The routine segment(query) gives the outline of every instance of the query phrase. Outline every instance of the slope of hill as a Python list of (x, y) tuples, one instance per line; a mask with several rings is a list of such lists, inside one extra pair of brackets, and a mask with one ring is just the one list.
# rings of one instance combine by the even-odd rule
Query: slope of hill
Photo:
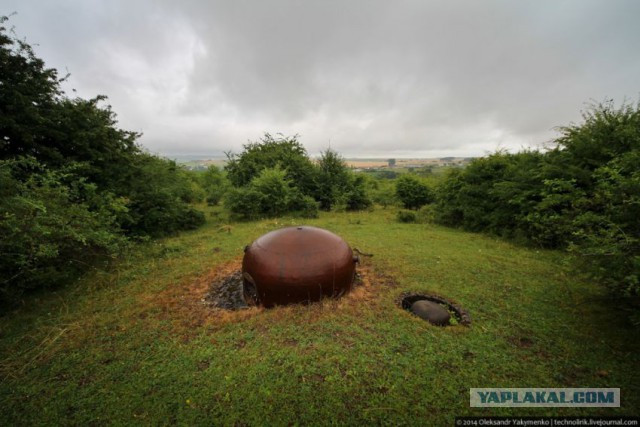
[[(342, 300), (264, 310), (253, 308), (239, 312), (215, 312), (201, 301), (212, 281), (238, 268), (243, 246), (267, 231), (300, 222), (290, 219), (230, 224), (214, 208), (205, 227), (139, 248), (109, 273), (93, 273), (74, 286), (27, 300), (24, 306), (0, 318), (0, 417), (5, 425), (134, 423), (203, 425), (220, 424), (365, 424), (374, 423), (450, 425), (456, 415), (633, 415), (640, 405), (639, 336), (610, 305), (600, 287), (566, 273), (564, 253), (525, 249), (488, 237), (429, 225), (396, 223), (394, 210), (323, 215), (305, 223), (330, 229), (373, 257), (363, 258), (364, 285)], [(621, 387), (622, 408), (548, 408), (484, 410), (469, 408), (470, 387)], [(472, 314), (472, 326), (434, 327), (398, 307), (397, 301), (404, 292), (436, 293), (458, 303)]]

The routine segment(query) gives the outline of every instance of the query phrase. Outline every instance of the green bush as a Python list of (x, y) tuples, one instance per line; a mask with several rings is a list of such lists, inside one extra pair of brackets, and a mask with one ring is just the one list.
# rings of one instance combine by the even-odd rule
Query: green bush
[(336, 204), (341, 204), (346, 210), (346, 199), (345, 194), (348, 190), (350, 186), (350, 175), (343, 158), (337, 153), (330, 148), (322, 152), (318, 162), (317, 183), (313, 196), (320, 204), (320, 208), (328, 211), (335, 207)]
[(396, 193), (397, 197), (406, 209), (417, 209), (426, 204), (432, 203), (434, 200), (434, 195), (431, 189), (420, 181), (419, 179), (411, 175), (404, 174), (396, 180)]
[(233, 188), (228, 192), (224, 202), (226, 206), (231, 212), (233, 218), (244, 220), (250, 220), (257, 219), (263, 216), (262, 209), (262, 194), (250, 186)]
[(123, 189), (127, 199), (128, 214), (122, 221), (122, 226), (129, 234), (156, 237), (173, 234), (181, 230), (197, 228), (205, 222), (204, 214), (194, 209), (189, 203), (196, 199), (191, 181), (183, 170), (172, 161), (141, 153), (133, 159), (129, 173), (131, 178), (129, 188)]
[(250, 185), (260, 196), (260, 213), (266, 216), (271, 217), (279, 216), (288, 211), (293, 197), (294, 191), (291, 180), (287, 178), (285, 171), (276, 166), (275, 168), (270, 168), (264, 169), (251, 181)]
[(397, 202), (395, 191), (395, 185), (393, 181), (389, 179), (375, 179), (375, 185), (370, 189), (370, 193), (372, 202), (385, 208), (389, 206), (395, 205)]
[(206, 195), (205, 199), (208, 205), (213, 206), (218, 205), (228, 190), (229, 188), (229, 183), (224, 173), (219, 168), (214, 165), (210, 165), (201, 177), (201, 185)]
[[(580, 269), (590, 274), (593, 278), (609, 287), (617, 296), (640, 297), (640, 108), (625, 105), (616, 110), (610, 103), (589, 111), (585, 116), (585, 124), (566, 128), (562, 144), (574, 156), (579, 156), (581, 168), (592, 170), (587, 184), (584, 189), (585, 196), (574, 204), (576, 210), (572, 223), (573, 229), (570, 250), (578, 256)], [(593, 143), (600, 140), (600, 144)]]
[[(230, 181), (235, 187), (228, 196), (227, 205), (236, 216), (247, 219), (268, 216), (277, 216), (289, 212), (310, 216), (317, 215), (317, 206), (325, 210), (360, 210), (368, 208), (372, 203), (368, 193), (366, 177), (351, 172), (340, 155), (330, 149), (323, 152), (316, 166), (309, 159), (303, 146), (297, 141), (297, 137), (281, 138), (275, 139), (268, 132), (260, 142), (245, 145), (243, 153), (239, 155), (228, 155), (229, 159), (226, 169)], [(258, 198), (258, 203), (248, 199), (254, 196)], [(272, 174), (277, 170), (276, 176)]]
[(488, 232), (544, 247), (568, 249), (578, 257), (577, 269), (609, 287), (617, 296), (640, 296), (640, 169), (640, 105), (626, 105), (616, 108), (612, 101), (591, 106), (583, 115), (583, 123), (560, 128), (561, 136), (557, 139), (555, 148), (544, 153), (529, 151), (514, 154), (496, 153), (488, 157), (474, 160), (463, 170), (451, 170), (437, 190), (436, 221), (446, 225), (463, 227), (468, 230)]
[[(460, 227), (470, 231), (482, 231), (510, 238), (525, 235), (525, 240), (539, 238), (542, 246), (553, 246), (556, 239), (555, 233), (545, 238), (536, 227), (537, 222), (532, 222), (532, 214), (542, 217), (552, 217), (556, 209), (562, 209), (560, 205), (548, 206), (536, 213), (535, 206), (542, 207), (539, 203), (544, 185), (540, 177), (543, 155), (533, 151), (526, 151), (521, 153), (513, 154), (498, 152), (484, 158), (475, 159), (464, 169), (450, 169), (445, 178), (436, 189), (436, 200), (435, 221), (445, 225)], [(555, 190), (549, 186), (548, 191)]]
[(347, 211), (355, 211), (367, 209), (372, 206), (372, 201), (368, 194), (367, 185), (367, 176), (350, 172), (349, 177), (348, 186), (345, 190), (342, 196), (345, 202)]
[(373, 204), (368, 194), (367, 183), (366, 175), (356, 174), (349, 170), (343, 158), (336, 152), (330, 149), (328, 149), (321, 153), (321, 157), (318, 162), (317, 183), (316, 188), (312, 195), (320, 204), (320, 208), (325, 210), (348, 211), (364, 210)]
[(433, 205), (425, 205), (417, 210), (416, 215), (416, 221), (424, 224), (431, 223), (435, 222), (435, 211)]
[(266, 217), (275, 217), (291, 212), (296, 212), (305, 217), (317, 217), (318, 204), (312, 198), (301, 193), (287, 177), (286, 172), (279, 167), (263, 169), (246, 187), (235, 188), (230, 191), (226, 199), (227, 206), (236, 218), (249, 220)]
[[(0, 300), (10, 300), (18, 298), (25, 290), (37, 288), (54, 286), (76, 277), (96, 261), (117, 254), (126, 244), (126, 240), (119, 232), (117, 217), (127, 210), (122, 199), (103, 195), (96, 199), (96, 186), (81, 179), (73, 179), (73, 187), (63, 183), (73, 177), (75, 164), (59, 170), (51, 171), (31, 157), (0, 161), (0, 262)], [(26, 181), (15, 178), (28, 173)], [(88, 199), (94, 203), (92, 209), (84, 200)]]
[(316, 169), (308, 157), (305, 148), (301, 145), (296, 136), (286, 137), (281, 135), (274, 137), (266, 132), (264, 136), (260, 141), (244, 145), (243, 152), (238, 155), (227, 153), (228, 160), (225, 168), (228, 178), (232, 185), (238, 188), (246, 186), (264, 170), (279, 167), (285, 172), (287, 178), (291, 181), (306, 195), (313, 195), (316, 189)]
[(398, 210), (396, 217), (399, 222), (406, 223), (414, 223), (417, 221), (417, 217), (415, 211), (401, 210), (399, 212)]
[(299, 193), (295, 193), (290, 201), (289, 209), (291, 210), (292, 215), (304, 218), (318, 218), (319, 208), (320, 204), (316, 200), (309, 196), (305, 196), (298, 192)]
[(139, 134), (118, 129), (115, 114), (102, 96), (87, 100), (67, 97), (61, 89), (57, 71), (46, 67), (27, 43), (7, 33), (5, 25), (7, 17), (0, 17), (0, 191), (0, 229), (2, 237), (0, 245), (0, 291), (5, 298), (20, 294), (21, 290), (43, 287), (74, 277), (100, 260), (107, 260), (118, 252), (126, 240), (124, 235), (159, 236), (196, 227), (204, 222), (204, 215), (188, 205), (202, 199), (202, 194), (192, 175), (172, 162), (146, 153), (136, 144)]

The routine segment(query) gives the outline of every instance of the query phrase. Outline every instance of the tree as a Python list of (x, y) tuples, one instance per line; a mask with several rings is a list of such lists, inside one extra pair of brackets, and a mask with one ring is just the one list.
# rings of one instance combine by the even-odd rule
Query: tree
[[(0, 160), (0, 261), (0, 300), (17, 299), (25, 290), (61, 284), (78, 276), (97, 260), (116, 254), (126, 245), (126, 239), (119, 233), (118, 216), (128, 210), (122, 199), (97, 195), (95, 185), (74, 178), (75, 163), (58, 170), (50, 170), (32, 157), (22, 157), (17, 160)], [(66, 183), (70, 176), (74, 179), (71, 186)]]
[[(541, 153), (533, 151), (526, 151), (521, 153), (513, 154), (498, 152), (484, 158), (475, 159), (464, 169), (451, 169), (436, 190), (437, 200), (435, 214), (436, 220), (444, 225), (458, 226), (471, 231), (483, 231), (511, 238), (516, 237), (526, 240), (532, 240), (536, 235), (541, 245), (549, 244), (556, 237), (553, 233), (546, 235), (537, 229), (532, 214), (540, 218), (546, 215), (551, 215), (551, 206), (537, 212), (534, 209), (544, 188), (544, 184), (540, 176), (543, 157)], [(547, 191), (556, 190), (551, 185)]]
[(0, 230), (2, 234), (0, 245), (0, 291), (4, 296), (19, 295), (20, 290), (47, 286), (75, 276), (102, 257), (116, 255), (126, 240), (125, 235), (158, 236), (198, 226), (204, 222), (204, 216), (188, 205), (197, 198), (190, 176), (173, 162), (146, 153), (135, 143), (140, 134), (119, 129), (115, 114), (108, 105), (104, 106), (105, 96), (98, 96), (89, 100), (68, 98), (61, 89), (57, 71), (46, 67), (27, 43), (7, 34), (5, 26), (6, 16), (0, 19), (0, 177), (2, 198), (0, 202)]
[[(116, 127), (116, 117), (109, 106), (103, 107), (98, 106), (107, 97), (99, 96), (89, 100), (67, 99), (59, 84), (65, 79), (60, 79), (56, 70), (45, 68), (44, 62), (36, 57), (31, 47), (25, 42), (5, 34), (6, 27), (0, 26), (0, 121), (0, 130), (2, 137), (0, 144), (0, 159), (7, 159), (23, 156), (33, 156), (47, 166), (57, 168), (72, 162), (86, 162), (88, 166), (84, 173), (96, 184), (113, 186), (121, 174), (123, 163), (127, 163), (131, 156), (140, 152), (135, 142), (139, 134), (121, 130)], [(3, 16), (0, 20), (1, 26), (8, 20)]]
[(304, 196), (287, 176), (285, 171), (277, 167), (264, 169), (246, 186), (232, 189), (226, 200), (227, 206), (236, 217), (242, 219), (256, 219), (264, 217), (275, 217), (290, 212), (298, 211), (305, 217), (316, 217), (318, 205), (310, 196)]
[(175, 162), (148, 154), (140, 153), (134, 160), (130, 166), (131, 185), (126, 192), (128, 213), (122, 221), (122, 227), (130, 234), (157, 237), (176, 233), (181, 230), (195, 229), (205, 222), (204, 215), (188, 204), (194, 200), (193, 188), (190, 181), (183, 170), (177, 166)]
[(330, 149), (321, 152), (321, 156), (318, 162), (318, 183), (316, 189), (315, 196), (316, 200), (320, 202), (320, 208), (324, 210), (330, 210), (337, 201), (345, 195), (350, 185), (350, 180), (349, 171), (343, 158), (336, 152)]
[[(618, 296), (640, 297), (640, 196), (640, 102), (635, 105), (623, 104), (617, 109), (612, 100), (604, 103), (591, 105), (583, 114), (583, 123), (561, 128), (562, 135), (557, 141), (557, 149), (552, 153), (574, 167), (570, 169), (564, 168), (563, 182), (573, 179), (584, 196), (573, 202), (571, 214), (572, 234), (570, 240), (570, 250), (578, 256), (580, 268), (590, 274), (593, 278), (606, 285)], [(640, 312), (636, 308), (635, 322), (640, 324)], [(569, 170), (573, 175), (565, 176)]]
[(417, 209), (426, 204), (433, 202), (434, 196), (432, 190), (415, 177), (410, 175), (402, 175), (396, 182), (396, 194), (398, 198), (407, 209)]
[(238, 155), (227, 153), (228, 161), (225, 168), (229, 180), (233, 186), (238, 187), (246, 186), (265, 169), (279, 167), (285, 171), (287, 178), (294, 182), (299, 189), (306, 195), (311, 195), (315, 192), (316, 182), (315, 169), (307, 154), (306, 150), (300, 143), (297, 136), (287, 137), (280, 135), (276, 138), (265, 132), (264, 137), (258, 142), (250, 143), (243, 146), (243, 152)]
[(318, 162), (318, 182), (314, 196), (316, 200), (320, 202), (321, 209), (325, 210), (329, 210), (336, 207), (347, 210), (360, 210), (369, 207), (372, 203), (367, 191), (366, 178), (364, 175), (357, 175), (350, 171), (344, 160), (338, 153), (330, 149), (328, 149), (321, 153), (321, 157)]
[(7, 159), (19, 156), (35, 155), (47, 147), (41, 143), (42, 135), (48, 133), (59, 100), (62, 94), (59, 84), (60, 80), (56, 70), (45, 68), (44, 62), (36, 57), (31, 47), (25, 42), (7, 34), (5, 24), (9, 18), (3, 15), (0, 19), (0, 86), (0, 130), (2, 138), (0, 142), (0, 159)]
[(210, 205), (216, 205), (220, 203), (224, 194), (228, 191), (229, 183), (226, 177), (220, 169), (214, 165), (210, 165), (201, 177), (201, 185), (205, 192), (206, 202)]
[[(554, 148), (544, 153), (529, 151), (514, 154), (496, 153), (483, 159), (474, 159), (465, 169), (450, 172), (438, 189), (436, 217), (439, 222), (475, 231), (485, 231), (545, 247), (568, 249), (577, 256), (577, 270), (590, 274), (595, 280), (606, 285), (619, 297), (640, 296), (640, 189), (640, 104), (616, 107), (611, 100), (603, 103), (590, 105), (583, 115), (583, 122), (560, 128), (561, 136), (556, 139)], [(640, 313), (636, 313), (636, 322), (640, 324)]]
[[(101, 95), (87, 101), (81, 98), (69, 99), (61, 89), (57, 71), (46, 68), (43, 61), (36, 57), (32, 49), (27, 43), (6, 34), (6, 27), (0, 26), (0, 37), (0, 159), (17, 159), (31, 156), (40, 164), (52, 170), (61, 169), (74, 163), (73, 175), (66, 174), (66, 185), (73, 185), (74, 180), (94, 184), (96, 193), (106, 198), (115, 197), (126, 201), (129, 214), (118, 217), (122, 228), (132, 233), (157, 235), (174, 232), (182, 226), (189, 228), (200, 221), (187, 204), (195, 199), (194, 193), (184, 171), (171, 162), (145, 153), (137, 144), (138, 133), (118, 129), (116, 116), (109, 105), (102, 105), (107, 97)], [(20, 179), (27, 181), (30, 176), (24, 175)], [(8, 20), (0, 17), (0, 25)], [(159, 212), (155, 216), (148, 212)], [(159, 221), (154, 225), (153, 218)]]
[(348, 185), (343, 195), (344, 202), (346, 203), (346, 210), (353, 211), (366, 209), (372, 205), (372, 201), (369, 195), (367, 184), (367, 175), (355, 174), (349, 170), (348, 178), (349, 177)]

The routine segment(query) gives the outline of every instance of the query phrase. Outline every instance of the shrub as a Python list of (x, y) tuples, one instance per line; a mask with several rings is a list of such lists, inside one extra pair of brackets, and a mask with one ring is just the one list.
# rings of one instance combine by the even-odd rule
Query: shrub
[(201, 177), (201, 185), (206, 195), (205, 199), (208, 205), (213, 206), (218, 205), (229, 188), (229, 183), (222, 171), (214, 165), (210, 165)]
[(286, 172), (278, 167), (263, 169), (259, 175), (253, 179), (250, 185), (260, 196), (260, 213), (270, 217), (281, 215), (289, 210), (294, 190), (293, 190), (291, 180), (287, 178)]
[(401, 210), (399, 211), (398, 211), (396, 216), (398, 221), (404, 223), (412, 223), (416, 222), (417, 218), (416, 213), (412, 211), (405, 210)]
[(346, 209), (346, 197), (345, 195), (349, 188), (351, 179), (349, 172), (343, 158), (336, 152), (330, 149), (322, 152), (318, 162), (317, 185), (313, 196), (320, 204), (320, 208), (324, 210), (330, 210), (339, 204)]
[(367, 190), (367, 178), (365, 175), (355, 174), (349, 170), (343, 158), (337, 153), (330, 149), (328, 149), (322, 153), (318, 162), (317, 185), (313, 197), (320, 202), (321, 209), (328, 210), (342, 211), (346, 210), (351, 211), (367, 209), (372, 203)]
[(265, 217), (273, 217), (296, 211), (306, 217), (313, 217), (317, 215), (318, 204), (311, 197), (303, 195), (298, 188), (294, 187), (292, 183), (287, 177), (285, 171), (278, 167), (264, 169), (258, 176), (254, 178), (248, 186), (232, 189), (229, 193), (226, 200), (227, 206), (238, 219), (255, 219)]
[(293, 216), (298, 216), (304, 218), (317, 218), (319, 210), (319, 204), (316, 200), (309, 196), (305, 196), (298, 192), (296, 192), (292, 198), (289, 207), (292, 212)]
[(578, 255), (580, 269), (608, 287), (618, 296), (635, 297), (640, 295), (640, 105), (633, 107), (625, 105), (616, 110), (611, 103), (594, 107), (584, 115), (585, 121), (583, 125), (566, 128), (560, 142), (571, 155), (582, 170), (590, 170), (589, 178), (582, 187), (585, 197), (574, 203), (575, 212), (572, 223), (571, 251)]
[(250, 186), (247, 187), (233, 188), (227, 193), (227, 197), (225, 199), (225, 205), (231, 212), (233, 217), (245, 220), (251, 220), (260, 218), (263, 214), (261, 211), (261, 202), (262, 194)]
[[(76, 166), (72, 177), (67, 174), (65, 185), (71, 186), (70, 180), (96, 185), (93, 199), (114, 197), (127, 201), (128, 212), (117, 217), (120, 227), (130, 233), (140, 235), (161, 235), (199, 224), (203, 217), (186, 204), (197, 200), (199, 196), (189, 176), (173, 162), (143, 152), (136, 142), (139, 134), (118, 128), (115, 114), (109, 105), (102, 105), (106, 97), (100, 96), (87, 100), (79, 98), (69, 99), (61, 89), (57, 71), (45, 68), (44, 62), (36, 57), (31, 47), (25, 42), (7, 34), (3, 25), (8, 18), (2, 17), (0, 21), (0, 62), (2, 68), (0, 82), (0, 159), (9, 160), (31, 155), (38, 162), (53, 170), (63, 170), (69, 163)], [(91, 202), (82, 198), (84, 193), (77, 193), (78, 203), (85, 203), (92, 210)], [(26, 183), (29, 178), (28, 173), (16, 178)]]
[[(123, 200), (112, 197), (95, 198), (96, 186), (83, 180), (75, 180), (72, 187), (65, 184), (73, 175), (74, 164), (57, 171), (48, 170), (33, 158), (0, 161), (0, 255), (0, 299), (7, 300), (18, 298), (25, 290), (37, 288), (54, 286), (76, 277), (97, 260), (117, 253), (127, 242), (120, 234), (116, 219), (120, 213), (126, 211)], [(99, 206), (90, 207), (79, 199), (90, 199), (94, 202), (99, 200)], [(26, 173), (30, 176), (25, 182), (15, 177)]]
[(416, 221), (420, 223), (424, 223), (425, 224), (434, 222), (435, 213), (433, 205), (425, 205), (416, 211)]
[(245, 187), (264, 170), (279, 167), (285, 172), (287, 178), (291, 181), (306, 195), (313, 195), (316, 188), (316, 169), (307, 156), (306, 150), (300, 143), (297, 136), (287, 137), (281, 135), (274, 137), (266, 132), (264, 136), (260, 141), (244, 145), (242, 153), (238, 155), (227, 153), (228, 161), (225, 168), (229, 180), (234, 187)]
[[(542, 156), (539, 152), (524, 152), (516, 154), (497, 152), (485, 158), (474, 159), (465, 169), (451, 169), (436, 190), (436, 201), (435, 220), (445, 225), (461, 227), (470, 231), (483, 231), (506, 237), (511, 237), (525, 233), (530, 240), (534, 235), (540, 237), (540, 230), (536, 230), (536, 223), (532, 221), (532, 214), (542, 217), (553, 215), (554, 209), (562, 209), (560, 205), (550, 205), (538, 212), (533, 211), (541, 197), (544, 182), (540, 179)], [(553, 233), (548, 239), (554, 238)]]
[(122, 227), (131, 234), (157, 237), (175, 233), (181, 230), (197, 228), (205, 222), (205, 216), (188, 204), (196, 198), (190, 180), (174, 162), (146, 154), (141, 154), (135, 157), (130, 173), (131, 181), (129, 186), (124, 192), (128, 200), (127, 204), (128, 212), (122, 223)]
[(475, 159), (463, 170), (451, 171), (437, 190), (436, 220), (446, 225), (459, 226), (472, 231), (483, 231), (518, 239), (541, 246), (555, 248), (567, 248), (578, 257), (577, 268), (606, 285), (619, 297), (640, 296), (640, 154), (640, 104), (633, 106), (624, 104), (616, 109), (612, 101), (591, 106), (583, 115), (583, 123), (560, 128), (561, 135), (556, 141), (556, 148), (544, 153), (528, 151), (515, 154), (497, 153), (482, 159)]
[(373, 202), (385, 208), (392, 205), (396, 204), (397, 202), (395, 191), (395, 187), (393, 181), (386, 179), (378, 179), (375, 181), (376, 186), (370, 190), (371, 198)]
[(366, 209), (372, 205), (372, 201), (368, 194), (366, 182), (367, 177), (364, 175), (350, 173), (348, 186), (343, 194), (346, 206), (346, 210), (350, 211), (354, 211)]
[[(323, 152), (317, 166), (310, 161), (303, 146), (297, 141), (297, 137), (281, 137), (277, 139), (267, 133), (261, 142), (245, 145), (243, 153), (236, 155), (228, 154), (229, 161), (226, 167), (229, 179), (235, 187), (227, 204), (236, 215), (245, 218), (255, 218), (265, 216), (276, 216), (297, 211), (309, 216), (317, 215), (317, 206), (325, 210), (359, 210), (368, 208), (372, 203), (368, 195), (368, 190), (365, 176), (353, 174), (347, 167), (341, 156), (330, 149)], [(257, 206), (246, 198), (251, 194), (261, 200)], [(277, 176), (269, 177), (277, 169)], [(312, 203), (310, 199), (315, 199), (319, 204)]]
[(0, 293), (6, 297), (19, 294), (22, 290), (48, 286), (76, 276), (100, 259), (105, 260), (116, 254), (126, 241), (124, 233), (141, 236), (158, 236), (184, 229), (194, 228), (204, 222), (204, 215), (188, 205), (202, 197), (191, 176), (172, 162), (144, 153), (136, 143), (139, 134), (118, 128), (115, 114), (108, 105), (102, 105), (107, 98), (101, 95), (88, 100), (66, 97), (61, 89), (57, 71), (46, 67), (27, 43), (7, 33), (5, 25), (7, 17), (0, 17), (0, 191), (2, 195), (0, 202)]
[(425, 185), (417, 178), (413, 176), (404, 174), (396, 182), (396, 195), (406, 209), (417, 209), (426, 204), (434, 202), (434, 195), (430, 188)]

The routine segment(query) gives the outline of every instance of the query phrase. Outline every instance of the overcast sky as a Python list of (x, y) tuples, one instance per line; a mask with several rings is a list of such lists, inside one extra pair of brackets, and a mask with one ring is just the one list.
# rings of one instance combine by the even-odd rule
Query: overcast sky
[(66, 93), (87, 98), (100, 94), (107, 95), (122, 128), (145, 133), (139, 142), (153, 152), (171, 157), (180, 154), (215, 155), (227, 150), (240, 151), (242, 144), (259, 139), (264, 132), (298, 135), (312, 157), (330, 145), (346, 157), (414, 157), (479, 156), (503, 147), (513, 152), (550, 141), (557, 135), (554, 127), (580, 121), (580, 112), (590, 100), (637, 101), (640, 93), (640, 0), (431, 1), (277, 0), (182, 1), (120, 0), (2, 0), (0, 15), (18, 12), (9, 22), (19, 36), (36, 46), (36, 53), (50, 66), (71, 74)]

